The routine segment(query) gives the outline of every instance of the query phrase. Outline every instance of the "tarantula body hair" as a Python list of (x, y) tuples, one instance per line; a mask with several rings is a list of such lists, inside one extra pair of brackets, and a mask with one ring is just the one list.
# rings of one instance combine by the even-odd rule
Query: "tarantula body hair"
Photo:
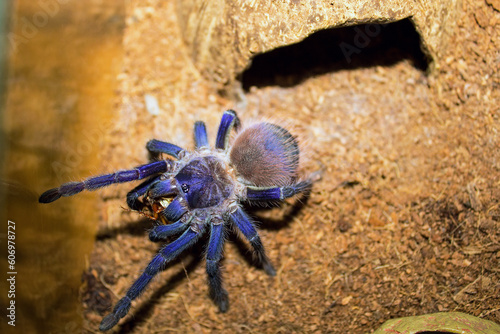
[(223, 286), (220, 265), (226, 233), (231, 230), (236, 230), (249, 242), (265, 272), (272, 277), (277, 273), (267, 256), (253, 220), (244, 211), (241, 204), (274, 203), (307, 191), (312, 185), (312, 178), (299, 181), (298, 170), (300, 152), (296, 139), (286, 129), (271, 123), (261, 122), (239, 131), (230, 146), (230, 132), (234, 128), (238, 131), (240, 124), (235, 111), (227, 110), (223, 115), (216, 135), (215, 148), (210, 148), (205, 124), (197, 121), (194, 126), (195, 151), (188, 151), (173, 144), (153, 139), (145, 146), (152, 155), (166, 154), (172, 158), (155, 161), (131, 169), (89, 178), (81, 182), (70, 182), (44, 192), (39, 199), (39, 203), (50, 203), (62, 197), (71, 196), (85, 190), (94, 190), (114, 184), (139, 180), (144, 180), (127, 194), (127, 204), (133, 210), (141, 212), (145, 207), (154, 213), (150, 217), (158, 223), (149, 231), (149, 240), (156, 242), (168, 242), (150, 262), (109, 314), (103, 318), (99, 329), (104, 332), (115, 326), (129, 311), (132, 301), (140, 295), (153, 278), (184, 251), (199, 241), (205, 233), (209, 234), (205, 257), (210, 296), (221, 312), (227, 312), (229, 305), (228, 293)]
[(291, 185), (297, 177), (297, 172), (299, 160), (299, 150), (298, 145), (294, 137), (285, 129), (277, 125), (263, 122), (255, 124), (239, 133), (235, 140), (230, 153), (230, 160), (237, 170), (240, 175), (247, 181), (258, 187), (279, 186)]

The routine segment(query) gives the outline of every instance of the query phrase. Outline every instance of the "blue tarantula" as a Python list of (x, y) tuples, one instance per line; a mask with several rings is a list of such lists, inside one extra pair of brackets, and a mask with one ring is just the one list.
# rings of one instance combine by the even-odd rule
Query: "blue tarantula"
[(147, 149), (153, 154), (166, 154), (177, 159), (158, 160), (132, 169), (90, 178), (81, 182), (70, 182), (44, 192), (39, 199), (39, 203), (50, 203), (64, 196), (72, 196), (84, 190), (93, 190), (113, 184), (147, 179), (127, 194), (127, 203), (131, 209), (139, 211), (145, 205), (160, 207), (158, 220), (169, 222), (153, 227), (148, 236), (154, 242), (166, 240), (170, 237), (180, 235), (174, 241), (163, 247), (147, 266), (144, 271), (110, 313), (102, 321), (99, 329), (104, 332), (116, 325), (128, 312), (134, 299), (138, 297), (155, 275), (162, 270), (182, 252), (197, 242), (208, 229), (210, 235), (206, 252), (206, 266), (210, 295), (221, 312), (226, 312), (229, 304), (227, 291), (222, 286), (220, 267), (226, 230), (232, 226), (240, 231), (253, 248), (265, 272), (272, 277), (277, 273), (267, 257), (254, 223), (241, 207), (240, 202), (267, 203), (286, 199), (311, 188), (312, 180), (298, 181), (299, 148), (296, 140), (285, 128), (263, 121), (238, 132), (232, 145), (228, 145), (231, 129), (240, 127), (236, 112), (229, 110), (223, 114), (216, 138), (215, 149), (210, 148), (204, 122), (195, 122), (194, 135), (196, 148), (192, 153), (175, 145), (153, 139), (147, 143)]

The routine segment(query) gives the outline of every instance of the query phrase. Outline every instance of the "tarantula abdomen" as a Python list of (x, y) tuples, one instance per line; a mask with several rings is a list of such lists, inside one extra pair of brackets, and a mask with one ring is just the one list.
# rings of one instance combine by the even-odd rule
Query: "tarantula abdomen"
[(247, 128), (237, 135), (230, 154), (231, 161), (241, 176), (252, 184), (259, 187), (276, 186), (285, 186), (293, 183), (297, 176), (297, 172), (299, 160), (299, 150), (297, 142), (293, 136), (285, 129), (277, 125), (263, 122), (259, 123)]

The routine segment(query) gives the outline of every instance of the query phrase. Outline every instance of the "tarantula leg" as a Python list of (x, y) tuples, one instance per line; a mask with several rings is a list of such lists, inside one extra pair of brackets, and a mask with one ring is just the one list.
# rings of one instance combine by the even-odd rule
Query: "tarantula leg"
[(273, 266), (267, 256), (263, 245), (256, 229), (249, 216), (239, 207), (235, 212), (231, 214), (232, 220), (237, 227), (243, 234), (250, 243), (254, 249), (258, 258), (266, 273), (271, 276), (275, 276), (276, 272)]
[(151, 139), (146, 145), (146, 147), (150, 153), (164, 153), (179, 159), (179, 156), (180, 152), (185, 151), (182, 148), (173, 144), (161, 141), (155, 139)]
[(140, 166), (130, 170), (119, 171), (114, 173), (94, 177), (87, 179), (82, 182), (69, 182), (64, 184), (57, 188), (50, 189), (42, 194), (39, 199), (39, 203), (49, 203), (58, 199), (62, 196), (72, 196), (84, 190), (89, 190), (91, 191), (117, 183), (120, 183), (143, 179), (152, 175), (164, 172), (171, 168), (172, 162), (163, 160)]
[(177, 196), (172, 201), (162, 212), (163, 217), (167, 220), (173, 222), (174, 222), (178, 221), (181, 217), (181, 216), (187, 212), (187, 210), (183, 204), (181, 202), (183, 201), (181, 196)]
[(187, 229), (179, 238), (164, 247), (152, 260), (138, 279), (133, 284), (126, 293), (126, 296), (119, 300), (112, 312), (105, 317), (102, 321), (99, 328), (100, 331), (107, 331), (116, 325), (120, 319), (124, 317), (130, 310), (132, 300), (136, 299), (156, 274), (165, 268), (165, 265), (173, 260), (181, 253), (188, 248), (196, 243), (204, 232), (204, 230), (196, 232), (191, 229)]
[(147, 192), (148, 196), (154, 199), (175, 194), (176, 192), (176, 187), (172, 184), (170, 180), (160, 180), (162, 181), (158, 181), (151, 186), (150, 187)]
[(127, 194), (127, 205), (133, 210), (140, 210), (142, 205), (142, 204), (138, 199), (139, 197), (144, 195), (148, 190), (150, 188), (151, 184), (158, 180), (158, 177), (153, 177), (143, 182), (129, 192)]
[(209, 243), (206, 256), (206, 268), (211, 298), (219, 308), (220, 312), (225, 313), (228, 309), (229, 305), (228, 294), (222, 285), (222, 280), (220, 266), (220, 261), (222, 256), (224, 241), (224, 224), (214, 224), (212, 223)]
[(277, 200), (282, 200), (293, 196), (306, 190), (310, 188), (312, 184), (310, 181), (306, 180), (290, 186), (280, 187), (259, 187), (247, 186), (247, 199), (256, 201)]
[(209, 147), (207, 133), (205, 125), (205, 123), (200, 121), (196, 121), (194, 126), (194, 130), (195, 146), (198, 149), (204, 147)]
[(176, 222), (171, 224), (165, 225), (159, 225), (154, 227), (149, 233), (149, 239), (154, 242), (156, 242), (164, 240), (171, 236), (179, 233), (186, 230), (189, 227), (184, 222), (178, 221)]
[(215, 148), (226, 150), (228, 145), (229, 137), (230, 132), (233, 127), (239, 127), (239, 120), (237, 116), (235, 111), (231, 110), (226, 110), (223, 115), (219, 127), (216, 139), (216, 143)]

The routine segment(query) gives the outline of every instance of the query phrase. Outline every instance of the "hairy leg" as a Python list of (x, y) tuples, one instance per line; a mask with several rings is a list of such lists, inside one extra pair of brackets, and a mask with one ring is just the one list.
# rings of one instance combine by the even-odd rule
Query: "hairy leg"
[(119, 300), (112, 312), (103, 319), (99, 327), (100, 331), (107, 331), (116, 325), (120, 319), (124, 317), (130, 309), (132, 300), (136, 299), (145, 288), (154, 276), (159, 272), (164, 269), (165, 265), (175, 259), (178, 255), (198, 241), (204, 231), (195, 232), (191, 229), (187, 229), (178, 239), (167, 245), (155, 256), (145, 269), (141, 276), (136, 280), (126, 293), (126, 296)]
[(177, 234), (185, 230), (189, 227), (184, 222), (178, 221), (172, 224), (164, 225), (158, 225), (153, 228), (149, 233), (149, 239), (154, 242), (163, 241), (169, 237)]
[(176, 189), (177, 189), (175, 185), (173, 185), (169, 179), (165, 180), (159, 180), (151, 185), (147, 191), (147, 196), (148, 196), (153, 199), (157, 199), (158, 198), (176, 194), (177, 193)]
[(208, 281), (211, 297), (222, 313), (226, 312), (229, 306), (228, 295), (227, 291), (222, 286), (222, 280), (220, 268), (220, 261), (222, 256), (224, 241), (224, 224), (215, 224), (211, 223), (211, 231), (209, 244), (207, 249), (206, 260), (206, 269), (208, 277)]
[(149, 152), (158, 154), (159, 153), (164, 153), (174, 157), (178, 159), (179, 157), (179, 153), (185, 150), (180, 147), (170, 143), (161, 141), (155, 139), (151, 139), (146, 145), (146, 149), (147, 148)]
[(306, 181), (302, 181), (293, 185), (281, 187), (255, 187), (251, 186), (247, 187), (247, 199), (251, 201), (261, 201), (278, 200), (282, 200), (288, 198), (305, 191), (309, 189), (313, 183), (307, 180)]
[(276, 272), (273, 266), (268, 258), (266, 254), (260, 238), (256, 229), (249, 216), (239, 207), (235, 212), (231, 214), (231, 218), (238, 229), (242, 232), (245, 237), (250, 243), (254, 249), (258, 258), (264, 269), (267, 274), (271, 276), (275, 276)]
[(209, 147), (206, 128), (204, 122), (198, 121), (196, 121), (194, 127), (194, 131), (195, 145), (197, 149), (201, 148), (202, 147)]
[(136, 210), (140, 210), (142, 205), (142, 203), (137, 199), (140, 197), (144, 195), (155, 181), (157, 181), (159, 177), (153, 177), (143, 182), (133, 189), (127, 193), (127, 204), (131, 209)]
[(216, 143), (215, 148), (225, 150), (228, 148), (228, 144), (230, 132), (233, 127), (239, 127), (239, 120), (237, 116), (235, 111), (231, 110), (226, 110), (223, 115), (219, 127), (216, 139)]
[(50, 203), (62, 197), (75, 195), (84, 190), (88, 190), (92, 191), (113, 184), (140, 180), (156, 174), (168, 171), (171, 167), (173, 162), (168, 160), (163, 160), (139, 166), (130, 170), (119, 171), (114, 173), (93, 177), (80, 182), (69, 182), (64, 184), (57, 188), (50, 189), (42, 194), (39, 199), (39, 203)]
[(161, 215), (167, 220), (171, 222), (175, 222), (179, 220), (187, 211), (187, 208), (181, 203), (183, 202), (182, 197), (178, 196), (177, 195), (171, 203), (162, 211)]

